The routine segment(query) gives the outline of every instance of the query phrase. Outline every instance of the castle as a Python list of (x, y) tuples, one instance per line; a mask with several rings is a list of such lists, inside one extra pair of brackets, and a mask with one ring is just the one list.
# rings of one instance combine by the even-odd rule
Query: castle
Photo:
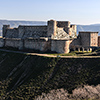
[(10, 28), (10, 25), (3, 25), (3, 29), (2, 30), (3, 35), (4, 36), (0, 37), (0, 47), (12, 47), (20, 49), (24, 49), (39, 50), (44, 52), (47, 51), (51, 51), (59, 53), (68, 53), (72, 50), (76, 50), (81, 51), (79, 50), (85, 51), (83, 50), (90, 51), (92, 50), (92, 47), (96, 47), (100, 46), (100, 37), (98, 37), (98, 32), (79, 32), (78, 37), (76, 34), (76, 25), (70, 25), (70, 22), (68, 21), (59, 21), (51, 20), (47, 22), (47, 25), (43, 26), (25, 26), (19, 25), (19, 27), (17, 28)]

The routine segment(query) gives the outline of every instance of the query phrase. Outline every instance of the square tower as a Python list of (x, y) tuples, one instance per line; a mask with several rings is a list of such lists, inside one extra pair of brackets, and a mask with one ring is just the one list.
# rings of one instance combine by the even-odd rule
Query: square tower
[(56, 34), (57, 22), (54, 20), (50, 20), (49, 22), (48, 20), (47, 27), (47, 36), (50, 37), (53, 35), (56, 36)]
[(95, 46), (97, 47), (98, 45), (98, 32), (79, 32), (79, 36), (81, 41), (81, 45), (85, 47), (90, 46), (96, 47)]
[(2, 34), (4, 38), (6, 35), (7, 29), (11, 28), (10, 27), (10, 25), (3, 25), (2, 32), (3, 30)]

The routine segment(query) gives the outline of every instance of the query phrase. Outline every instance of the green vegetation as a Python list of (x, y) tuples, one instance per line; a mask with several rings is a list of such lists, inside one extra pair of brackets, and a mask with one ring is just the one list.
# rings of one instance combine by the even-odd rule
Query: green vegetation
[(53, 58), (45, 57), (33, 56), (29, 55), (12, 53), (0, 52), (0, 100), (14, 100), (31, 100), (35, 98), (36, 96), (41, 95), (44, 91), (44, 93), (48, 93), (50, 90), (63, 88), (69, 92), (70, 93), (77, 87), (85, 85), (83, 84), (95, 85), (100, 84), (100, 80), (99, 82), (100, 76), (100, 59), (97, 58), (93, 59), (86, 59), (82, 58), (78, 59), (78, 58), (67, 59), (63, 58), (64, 59), (58, 58)]
[(62, 56), (80, 56), (80, 55), (84, 56), (84, 54), (87, 55), (90, 53), (91, 53), (91, 51), (87, 52), (88, 51), (81, 52), (83, 51), (77, 52), (79, 51), (72, 51), (72, 52), (65, 54), (57, 54), (59, 53), (50, 54), (48, 55), (52, 55), (59, 56), (57, 55)]
[(63, 54), (56, 53), (52, 54), (48, 54), (51, 55), (52, 55), (59, 56), (57, 55), (62, 56), (76, 56), (78, 55), (74, 52), (69, 52), (71, 53)]
[(69, 53), (65, 54), (61, 54), (49, 51), (45, 52), (44, 52), (37, 50), (30, 50), (32, 49), (28, 50), (30, 49), (26, 50), (28, 49), (20, 50), (18, 48), (8, 47), (0, 47), (0, 49), (10, 50), (13, 51), (19, 51), (26, 52), (30, 53), (28, 52), (32, 53), (33, 52), (34, 53), (45, 54), (57, 56), (78, 56), (83, 55), (84, 57), (84, 54), (87, 55), (91, 54), (91, 51), (87, 51), (89, 52), (85, 51), (84, 52), (82, 51), (78, 52), (80, 51), (72, 51)]

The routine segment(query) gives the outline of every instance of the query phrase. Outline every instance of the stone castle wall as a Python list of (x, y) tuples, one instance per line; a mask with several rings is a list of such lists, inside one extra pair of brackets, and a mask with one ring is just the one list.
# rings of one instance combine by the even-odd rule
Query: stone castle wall
[(17, 28), (10, 28), (10, 25), (4, 25), (3, 28), (3, 38), (0, 39), (0, 47), (4, 46), (7, 47), (14, 47), (20, 49), (33, 49), (42, 51), (46, 51), (49, 50), (54, 51), (60, 53), (69, 53), (70, 49), (80, 48), (84, 47), (85, 48), (92, 46), (97, 46), (98, 44), (98, 32), (79, 32), (79, 34), (77, 38), (75, 37), (76, 33), (76, 25), (70, 25), (70, 22), (68, 21), (60, 21), (50, 20), (49, 22), (48, 20), (47, 26), (20, 26)]
[[(9, 47), (13, 47), (21, 49), (34, 49), (42, 51), (52, 50), (61, 53), (68, 53), (69, 51), (69, 44), (70, 44), (68, 39), (69, 39), (72, 34), (76, 34), (76, 25), (70, 25), (70, 22), (68, 21), (60, 21), (50, 20), (49, 22), (48, 20), (47, 26), (22, 26), (22, 25), (17, 28), (10, 28), (10, 25), (4, 25), (3, 28), (3, 38), (5, 38), (4, 41), (4, 46)], [(41, 37), (48, 38), (48, 40), (42, 39), (41, 38)], [(51, 40), (53, 39), (59, 39), (57, 40)], [(63, 40), (60, 39), (65, 39)], [(1, 43), (2, 45), (2, 42)], [(56, 49), (57, 48), (59, 49)]]
[(98, 32), (92, 32), (90, 38), (90, 46), (98, 46)]
[[(13, 38), (14, 39), (9, 38), (8, 39), (4, 39), (5, 43), (4, 42), (5, 47), (12, 47), (20, 49), (31, 49), (35, 50), (46, 51), (51, 49), (50, 46), (51, 48), (50, 44), (51, 46), (51, 41), (49, 41), (51, 40), (47, 41), (43, 39), (27, 39), (23, 40), (19, 39), (15, 38), (17, 39)], [(0, 42), (1, 47), (3, 44), (3, 42)]]
[(76, 25), (71, 25), (69, 31), (69, 35), (73, 35), (72, 36), (76, 35), (77, 30), (76, 29)]
[(70, 22), (68, 21), (60, 21), (50, 20), (49, 22), (48, 20), (47, 26), (20, 26), (17, 28), (10, 28), (10, 25), (4, 25), (3, 28), (3, 37), (10, 38), (25, 38), (32, 37), (36, 38), (43, 37), (50, 37), (50, 39), (53, 35), (54, 38), (63, 38), (63, 37), (67, 39), (68, 37), (69, 39), (68, 35), (71, 36), (71, 35), (75, 36), (76, 34), (76, 25), (70, 25)]
[(4, 40), (1, 36), (0, 38), (0, 47), (3, 47), (4, 45)]
[(50, 37), (53, 35), (54, 36), (56, 36), (57, 22), (54, 20), (50, 20), (49, 22), (48, 20), (47, 27), (48, 27), (47, 32), (47, 36)]
[(19, 34), (19, 38), (23, 38), (32, 37), (36, 38), (43, 37), (47, 37), (47, 26), (19, 26), (18, 29)]
[(100, 48), (100, 36), (98, 36), (98, 45)]
[[(48, 22), (48, 33), (47, 33), (49, 37), (52, 37), (53, 35), (53, 40), (55, 38), (56, 39), (63, 38), (66, 39), (64, 38), (68, 39), (69, 37), (70, 36), (75, 37), (76, 33), (76, 25), (70, 25), (70, 22), (68, 21), (59, 21), (51, 20), (49, 21)], [(52, 34), (51, 35), (51, 33), (52, 33)], [(69, 36), (68, 37), (68, 35), (69, 35)]]
[(8, 27), (5, 25), (3, 29), (5, 30), (3, 32), (4, 36), (2, 37), (11, 38), (20, 38), (33, 37), (37, 38), (42, 37), (47, 37), (47, 26), (20, 26), (17, 28), (10, 28), (10, 26)]
[(10, 25), (3, 25), (2, 32), (3, 30), (3, 37), (7, 36), (6, 35), (7, 30), (10, 28)]
[(20, 47), (20, 43), (21, 39), (9, 38), (5, 39), (4, 40), (4, 46), (6, 47), (10, 47), (19, 48)]
[(84, 46), (88, 46), (86, 47), (90, 46), (90, 33), (89, 32), (87, 33), (83, 32), (79, 32), (79, 34), (81, 41), (81, 45)]
[(8, 28), (10, 29), (7, 29), (5, 36), (7, 38), (18, 38), (18, 29), (16, 28), (12, 29)]
[(69, 49), (70, 45), (72, 41), (73, 40), (52, 40), (51, 43), (51, 51), (54, 51), (60, 53), (69, 53), (70, 50)]
[(81, 41), (81, 45), (86, 47), (87, 45), (87, 47), (90, 46), (98, 46), (98, 32), (79, 32), (79, 34)]
[(75, 40), (74, 38), (70, 44), (70, 48), (68, 49), (75, 50), (76, 47), (80, 47), (81, 46), (81, 42), (80, 38), (77, 37)]
[(46, 51), (51, 50), (51, 41), (46, 41), (42, 39), (39, 40), (35, 39), (26, 39), (24, 42), (24, 48), (27, 49), (33, 49), (42, 51)]
[(57, 27), (70, 28), (70, 22), (68, 21), (57, 21)]

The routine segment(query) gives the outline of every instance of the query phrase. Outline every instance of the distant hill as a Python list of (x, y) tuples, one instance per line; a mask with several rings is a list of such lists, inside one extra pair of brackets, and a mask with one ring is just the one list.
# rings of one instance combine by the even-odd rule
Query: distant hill
[(0, 20), (0, 35), (2, 35), (2, 29), (3, 25), (10, 25), (12, 27), (18, 27), (20, 25), (44, 25), (48, 24), (44, 21), (21, 21), (7, 20)]
[[(48, 24), (44, 21), (21, 21), (7, 20), (0, 20), (0, 35), (2, 35), (2, 29), (3, 25), (8, 25), (8, 24), (12, 27), (18, 27), (20, 25), (44, 25)], [(77, 25), (77, 35), (79, 31), (94, 31), (99, 32), (99, 36), (100, 34), (100, 24), (93, 24), (89, 25)]]
[(77, 25), (77, 35), (79, 31), (92, 31), (99, 32), (99, 36), (100, 34), (100, 24), (93, 24), (89, 25)]

